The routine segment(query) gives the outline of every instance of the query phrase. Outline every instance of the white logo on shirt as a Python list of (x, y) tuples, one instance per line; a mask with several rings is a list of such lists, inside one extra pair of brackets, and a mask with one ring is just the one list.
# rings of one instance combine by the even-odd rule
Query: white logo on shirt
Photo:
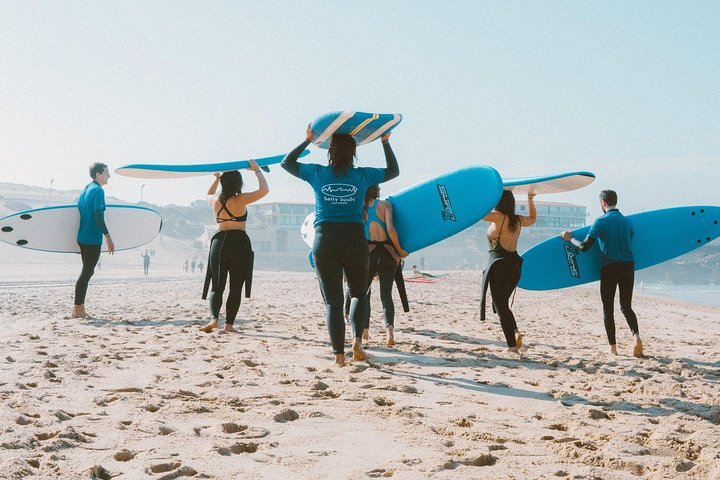
[(345, 198), (354, 196), (358, 190), (355, 186), (347, 184), (328, 184), (323, 186), (321, 190), (323, 194), (329, 197), (336, 199)]

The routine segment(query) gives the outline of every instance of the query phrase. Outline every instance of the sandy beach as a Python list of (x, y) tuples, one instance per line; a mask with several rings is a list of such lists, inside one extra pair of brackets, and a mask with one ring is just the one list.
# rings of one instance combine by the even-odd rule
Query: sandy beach
[(520, 355), (505, 353), (499, 321), (491, 312), (484, 323), (478, 319), (480, 271), (452, 272), (432, 284), (408, 283), (411, 313), (396, 315), (396, 348), (384, 346), (378, 294), (374, 296), (368, 361), (335, 368), (324, 322), (324, 310), (314, 273), (256, 272), (252, 298), (241, 305), (237, 334), (199, 332), (198, 328), (208, 319), (208, 307), (200, 297), (202, 277), (158, 271), (144, 279), (140, 269), (103, 268), (90, 284), (87, 307), (95, 320), (69, 319), (76, 266), (63, 265), (44, 277), (4, 276), (0, 293), (2, 330), (0, 336), (0, 478), (103, 478), (276, 478), (599, 479), (720, 479), (720, 353), (717, 336), (720, 310), (636, 294), (635, 305), (648, 358), (633, 359), (630, 333), (618, 311), (619, 357), (608, 355), (596, 286), (546, 292), (517, 291), (514, 308), (526, 345)]

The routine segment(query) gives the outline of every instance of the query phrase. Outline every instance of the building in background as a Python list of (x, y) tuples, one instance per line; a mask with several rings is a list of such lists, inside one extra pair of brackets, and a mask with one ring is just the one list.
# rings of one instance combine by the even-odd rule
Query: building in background
[[(314, 212), (314, 205), (302, 203), (268, 203), (248, 205), (248, 220), (247, 227), (255, 252), (277, 253), (286, 262), (300, 254), (300, 264), (304, 266), (309, 248), (301, 238), (300, 228), (308, 214)], [(413, 253), (407, 259), (407, 264), (424, 264), (426, 269), (482, 268), (487, 257), (488, 246), (485, 233), (488, 225), (483, 220), (462, 232), (434, 245)], [(563, 229), (576, 229), (586, 225), (587, 213), (586, 207), (567, 203), (537, 202), (538, 219), (535, 225), (524, 229), (519, 248), (521, 252), (546, 239), (559, 234)], [(527, 215), (527, 201), (517, 201), (517, 212), (522, 215)]]

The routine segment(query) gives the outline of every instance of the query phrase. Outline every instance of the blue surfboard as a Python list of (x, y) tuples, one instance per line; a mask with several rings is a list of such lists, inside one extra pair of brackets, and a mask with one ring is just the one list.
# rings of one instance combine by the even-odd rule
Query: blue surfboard
[(511, 191), (515, 194), (526, 194), (530, 193), (543, 194), (561, 193), (570, 191), (585, 187), (595, 180), (595, 176), (592, 172), (578, 171), (551, 175), (532, 177), (503, 179), (504, 189)]
[[(426, 247), (445, 239), (476, 223), (495, 207), (502, 193), (502, 181), (497, 171), (490, 167), (476, 166), (449, 173), (415, 185), (386, 198), (393, 206), (393, 223), (397, 231), (402, 248), (410, 253)], [(305, 219), (300, 230), (303, 241), (312, 248), (315, 234), (314, 227), (315, 213), (311, 212)]]
[(382, 114), (350, 111), (329, 112), (314, 120), (310, 125), (315, 135), (313, 142), (318, 148), (329, 149), (332, 134), (336, 133), (343, 134), (348, 134), (354, 137), (358, 146), (367, 144), (381, 137), (397, 126), (402, 121), (402, 114)]
[[(245, 169), (249, 167), (249, 160), (214, 163), (184, 165), (142, 164), (132, 164), (119, 167), (114, 172), (119, 175), (137, 178), (162, 179), (201, 176), (217, 172), (221, 172)], [(267, 167), (281, 162), (285, 155), (274, 156), (255, 159), (260, 167)], [(309, 154), (309, 150), (306, 150), (301, 153), (300, 158)]]
[[(80, 221), (80, 216), (77, 205), (64, 205), (34, 209), (16, 213), (0, 219), (0, 241), (13, 245), (29, 249), (60, 253), (80, 253), (77, 237)], [(153, 240), (160, 232), (162, 221), (158, 212), (149, 208), (131, 205), (106, 205), (105, 220), (116, 250), (120, 251), (139, 247)], [(107, 251), (104, 237), (101, 251)]]
[(410, 253), (421, 249), (443, 240), (471, 226), (480, 220), (495, 207), (502, 193), (503, 185), (500, 175), (494, 168), (487, 166), (474, 166), (445, 174), (425, 181), (394, 194), (386, 199), (393, 205), (393, 222), (403, 249)]
[[(634, 233), (631, 245), (635, 261), (635, 269), (640, 270), (677, 257), (709, 243), (720, 236), (720, 206), (686, 206), (645, 212), (626, 216), (632, 225)], [(522, 275), (519, 284), (521, 288), (532, 290), (545, 290), (556, 289), (589, 283), (600, 279), (601, 255), (597, 242), (586, 252), (582, 252), (558, 236), (545, 241), (528, 250), (523, 256)], [(573, 231), (573, 237), (583, 240), (591, 227), (587, 226)]]

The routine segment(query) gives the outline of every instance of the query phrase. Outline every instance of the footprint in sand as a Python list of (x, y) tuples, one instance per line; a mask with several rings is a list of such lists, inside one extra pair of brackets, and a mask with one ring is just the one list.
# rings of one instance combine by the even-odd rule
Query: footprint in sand
[(115, 453), (113, 457), (116, 461), (121, 462), (126, 462), (132, 460), (136, 455), (137, 454), (126, 449), (123, 449), (116, 453)]
[(285, 423), (289, 421), (294, 421), (299, 419), (299, 414), (295, 411), (291, 409), (287, 409), (274, 416), (274, 420), (279, 423)]
[(229, 434), (233, 434), (240, 433), (246, 431), (249, 427), (246, 425), (240, 425), (233, 422), (228, 422), (230, 423), (225, 423), (221, 424), (223, 432)]
[(170, 472), (171, 471), (177, 469), (182, 465), (181, 462), (173, 462), (171, 463), (164, 463), (153, 465), (149, 467), (150, 472), (154, 474)]

